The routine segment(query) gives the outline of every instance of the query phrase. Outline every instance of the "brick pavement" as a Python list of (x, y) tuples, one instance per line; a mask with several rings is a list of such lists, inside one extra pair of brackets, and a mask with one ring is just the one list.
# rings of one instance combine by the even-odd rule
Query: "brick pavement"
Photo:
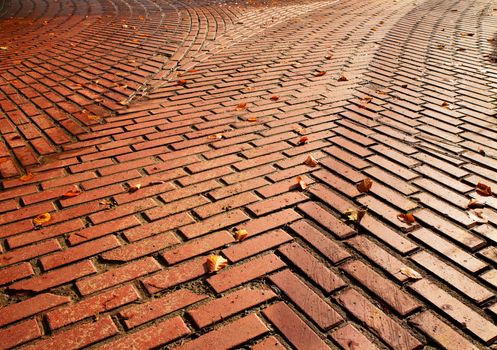
[[(0, 172), (3, 177), (0, 199), (0, 348), (191, 349), (459, 349), (497, 348), (497, 247), (497, 200), (480, 183), (497, 189), (497, 156), (495, 102), (497, 83), (497, 8), (492, 0), (254, 1), (238, 4), (233, 1), (97, 0), (70, 1), (0, 0)], [(213, 253), (227, 258), (228, 266), (217, 273), (208, 273), (205, 260)], [(347, 218), (346, 211), (368, 207), (359, 223)], [(49, 221), (35, 225), (35, 216), (49, 212)], [(235, 230), (246, 229), (248, 238), (237, 242)], [(359, 186), (366, 177), (374, 181), (369, 191)], [(310, 154), (319, 162), (315, 167), (304, 164)], [(416, 221), (400, 220), (398, 215), (411, 213)], [(308, 187), (299, 189), (297, 177)]]

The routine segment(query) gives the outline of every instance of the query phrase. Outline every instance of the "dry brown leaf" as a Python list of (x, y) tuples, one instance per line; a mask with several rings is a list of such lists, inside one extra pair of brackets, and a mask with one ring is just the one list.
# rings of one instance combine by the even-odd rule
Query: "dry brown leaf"
[(353, 222), (359, 224), (360, 222), (367, 212), (368, 208), (364, 207), (365, 208), (360, 208), (356, 209), (352, 208), (347, 209), (343, 214), (346, 215), (348, 220)]
[(42, 224), (47, 222), (51, 220), (51, 215), (48, 213), (44, 213), (37, 216), (33, 219), (33, 223), (37, 226), (42, 225)]
[(406, 214), (401, 213), (397, 215), (397, 219), (402, 222), (407, 223), (405, 224), (411, 225), (415, 223), (416, 221), (414, 216), (410, 213), (406, 213)]
[(63, 199), (70, 198), (78, 196), (82, 192), (79, 190), (70, 190), (68, 191), (62, 195), (62, 197)]
[(308, 138), (307, 136), (303, 136), (299, 139), (298, 144), (301, 145), (306, 144), (308, 142)]
[(275, 101), (279, 100), (279, 96), (275, 95), (272, 95), (270, 99), (274, 101)]
[(318, 165), (318, 161), (311, 155), (309, 155), (303, 163), (311, 167), (316, 167)]
[(222, 139), (223, 135), (222, 137), (222, 134), (211, 134), (213, 135), (209, 135), (208, 138), (208, 139), (219, 140), (217, 139)]
[(0, 46), (0, 50), (5, 51), (9, 50), (8, 49), (8, 47), (6, 46)]
[(317, 70), (315, 74), (316, 77), (324, 76), (326, 73), (326, 71)]
[(358, 183), (356, 187), (359, 192), (361, 193), (368, 192), (371, 188), (373, 184), (373, 181), (369, 178), (365, 178)]
[(408, 88), (408, 85), (406, 84), (401, 85), (402, 88)]
[(340, 82), (348, 81), (348, 78), (343, 75), (339, 77), (338, 80)]
[(443, 44), (438, 44), (437, 47), (439, 49), (444, 49), (445, 47), (445, 45)]
[(247, 103), (245, 102), (241, 102), (243, 103), (239, 103), (236, 108), (237, 111), (241, 111), (246, 109), (247, 105)]
[(247, 238), (248, 234), (248, 231), (244, 229), (237, 229), (234, 233), (234, 238), (235, 236), (236, 241), (242, 241)]
[(484, 150), (480, 148), (479, 150), (478, 148), (478, 153), (482, 155), (482, 156), (486, 156), (486, 154), (485, 150)]
[(19, 180), (24, 182), (27, 181), (31, 180), (34, 176), (33, 174), (28, 172), (28, 173), (25, 174), (19, 178)]
[(423, 277), (418, 272), (408, 267), (402, 267), (400, 270), (401, 273), (406, 276), (413, 279), (420, 279)]
[(472, 209), (482, 208), (485, 207), (486, 204), (485, 201), (483, 201), (475, 199), (470, 199), (467, 205), (467, 208)]
[(304, 191), (305, 190), (308, 188), (308, 184), (305, 182), (301, 176), (297, 176), (296, 179), (296, 185), (299, 189)]
[(217, 255), (210, 255), (207, 259), (207, 267), (209, 272), (216, 272), (227, 266), (228, 262), (226, 259), (221, 256)]
[(257, 118), (255, 117), (251, 117), (247, 119), (247, 121), (252, 122), (257, 122)]
[(482, 183), (478, 183), (476, 187), (476, 193), (482, 196), (492, 196), (492, 192), (491, 187), (487, 185)]
[(134, 184), (136, 185), (132, 185), (128, 188), (128, 192), (130, 193), (133, 193), (137, 191), (141, 188), (141, 184)]
[(185, 86), (188, 82), (188, 81), (184, 79), (181, 79), (177, 81), (178, 85)]
[(324, 58), (328, 60), (331, 60), (332, 59), (332, 55), (326, 55)]

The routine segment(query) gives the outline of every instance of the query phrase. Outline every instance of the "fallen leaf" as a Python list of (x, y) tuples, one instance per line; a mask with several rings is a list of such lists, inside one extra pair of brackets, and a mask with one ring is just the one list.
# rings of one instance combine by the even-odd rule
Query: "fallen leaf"
[(242, 241), (247, 238), (249, 232), (244, 229), (237, 229), (234, 233), (234, 234), (236, 241)]
[(42, 225), (42, 224), (47, 222), (51, 220), (51, 215), (48, 213), (44, 213), (37, 216), (33, 219), (33, 223), (37, 226)]
[(316, 77), (323, 76), (326, 74), (326, 71), (317, 70), (315, 74)]
[(447, 108), (449, 107), (449, 103), (447, 102), (443, 102), (441, 105), (442, 107)]
[(62, 197), (63, 199), (70, 198), (78, 196), (82, 192), (79, 190), (69, 190), (69, 191), (63, 194)]
[(402, 267), (401, 269), (400, 267), (400, 272), (404, 275), (410, 278), (415, 279), (420, 279), (423, 277), (418, 272), (408, 267)]
[(301, 190), (306, 190), (308, 188), (308, 184), (305, 182), (301, 176), (297, 176), (299, 177), (296, 177), (296, 183), (297, 187)]
[(467, 50), (464, 48), (457, 48), (456, 51), (458, 52), (462, 52)]
[(470, 199), (467, 205), (467, 208), (472, 209), (482, 208), (485, 207), (486, 203), (485, 201), (474, 199)]
[(122, 100), (118, 102), (119, 104), (124, 106), (127, 105), (128, 105), (128, 101), (125, 99), (126, 100)]
[(160, 180), (156, 180), (158, 181), (150, 181), (148, 184), (149, 186), (163, 184), (167, 182)]
[(485, 150), (481, 149), (478, 149), (478, 153), (482, 155), (482, 156), (486, 156), (486, 154)]
[(406, 214), (401, 213), (397, 215), (397, 219), (409, 225), (411, 225), (415, 223), (416, 221), (414, 216), (410, 213), (406, 213)]
[(348, 78), (343, 75), (339, 77), (338, 80), (340, 82), (348, 81)]
[(27, 181), (31, 180), (32, 179), (34, 175), (33, 174), (28, 172), (29, 173), (27, 173), (19, 178), (19, 180), (24, 182)]
[(90, 115), (89, 114), (88, 119), (96, 121), (100, 121), (101, 119), (102, 118), (96, 115)]
[(122, 27), (124, 29), (126, 29), (130, 27), (126, 24), (123, 24)]
[(0, 50), (5, 51), (9, 50), (8, 49), (8, 47), (6, 46), (0, 46)]
[(368, 192), (371, 188), (373, 184), (373, 181), (369, 178), (365, 178), (358, 183), (356, 187), (359, 192), (361, 193)]
[(308, 138), (307, 136), (303, 136), (299, 139), (298, 144), (301, 145), (306, 144), (308, 142)]
[(332, 55), (326, 55), (324, 58), (328, 60), (331, 60), (332, 59)]
[(380, 90), (376, 90), (375, 93), (379, 95), (386, 95), (386, 93), (384, 91)]
[(247, 103), (245, 102), (241, 102), (243, 103), (239, 103), (236, 108), (237, 111), (241, 111), (246, 109), (247, 105)]
[(177, 81), (178, 85), (185, 86), (187, 84), (187, 80), (183, 79)]
[(111, 201), (107, 199), (104, 199), (100, 201), (99, 204), (101, 205), (108, 206), (108, 207), (112, 206), (112, 202)]
[(216, 272), (227, 266), (228, 262), (226, 259), (221, 256), (217, 255), (210, 255), (207, 259), (207, 267), (209, 272)]
[(316, 167), (318, 165), (318, 161), (311, 155), (309, 155), (303, 163), (311, 167)]
[(272, 95), (270, 99), (274, 101), (275, 101), (279, 100), (279, 96), (275, 95)]
[(467, 214), (470, 219), (477, 223), (488, 223), (488, 219), (486, 215), (484, 214), (483, 210), (479, 209), (471, 209), (465, 212), (467, 213)]
[(368, 208), (364, 207), (365, 208), (360, 208), (356, 209), (350, 208), (346, 210), (343, 214), (346, 215), (348, 220), (353, 222), (359, 224), (360, 222), (367, 212)]
[(438, 44), (437, 47), (439, 49), (444, 49), (445, 47), (445, 45), (443, 44)]
[(257, 122), (257, 118), (255, 117), (249, 117), (247, 120), (247, 121), (252, 122)]
[(128, 192), (130, 193), (133, 193), (137, 191), (141, 188), (141, 184), (134, 184), (136, 185), (132, 185), (128, 188)]
[(222, 137), (222, 134), (211, 134), (213, 135), (209, 135), (208, 138), (209, 139), (217, 140), (218, 139), (222, 139), (223, 135)]
[(476, 193), (482, 196), (492, 196), (492, 192), (491, 187), (487, 185), (482, 183), (478, 183), (476, 187)]
[(406, 84), (401, 85), (402, 88), (406, 88), (409, 86)]

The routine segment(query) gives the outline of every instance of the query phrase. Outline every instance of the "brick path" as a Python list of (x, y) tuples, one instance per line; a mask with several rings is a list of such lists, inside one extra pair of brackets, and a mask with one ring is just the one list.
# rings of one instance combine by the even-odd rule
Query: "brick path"
[[(174, 349), (413, 349), (481, 349), (497, 347), (497, 200), (475, 189), (479, 182), (497, 189), (497, 125), (495, 105), (497, 86), (497, 7), (492, 0), (396, 0), (252, 1), (238, 4), (234, 1), (98, 0), (0, 0), (0, 172), (3, 177), (0, 200), (0, 348), (141, 349), (164, 347)], [(204, 262), (211, 253), (226, 257), (229, 266), (217, 273), (209, 273)], [(349, 222), (343, 212), (367, 206), (368, 211), (360, 223)], [(357, 185), (368, 176), (374, 183), (368, 192), (359, 191)], [(234, 237), (235, 228), (248, 231), (248, 238), (239, 243)], [(34, 217), (49, 212), (50, 221), (35, 226)], [(400, 222), (400, 213), (413, 213), (416, 223)], [(484, 207), (471, 212), (467, 207), (471, 198)], [(315, 168), (303, 163), (309, 155), (320, 161)], [(309, 187), (303, 191), (295, 185), (298, 175)], [(74, 197), (64, 198), (70, 190), (79, 190)]]

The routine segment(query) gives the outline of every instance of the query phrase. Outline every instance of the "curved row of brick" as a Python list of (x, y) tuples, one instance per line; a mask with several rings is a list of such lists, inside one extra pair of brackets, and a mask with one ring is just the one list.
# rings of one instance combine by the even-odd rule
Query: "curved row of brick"
[[(479, 181), (497, 189), (495, 131), (494, 50), (497, 21), (491, 0), (362, 1), (348, 0), (296, 4), (262, 3), (246, 7), (198, 2), (174, 2), (177, 23), (182, 23), (186, 12), (191, 23), (177, 33), (182, 38), (165, 64), (138, 81), (128, 107), (108, 105), (106, 122), (90, 124), (43, 165), (29, 168), (33, 176), (3, 180), (0, 207), (0, 348), (58, 348), (139, 349), (163, 347), (185, 349), (329, 349), (481, 349), (496, 346), (497, 288), (497, 203), (494, 197), (481, 197), (474, 189)], [(230, 265), (216, 274), (209, 274), (204, 266), (208, 254), (224, 255)], [(469, 199), (485, 200), (484, 223), (466, 213)], [(343, 212), (368, 205), (368, 212), (358, 226), (345, 221)], [(368, 176), (375, 182), (368, 193), (360, 193), (355, 185)], [(129, 9), (148, 9), (161, 2), (129, 1)], [(52, 220), (35, 228), (32, 218), (48, 211)], [(399, 221), (396, 215), (410, 211), (416, 217), (415, 225)], [(233, 236), (234, 228), (248, 230), (249, 238), (238, 243)], [(310, 153), (320, 162), (316, 168), (303, 164)], [(304, 192), (294, 186), (297, 175), (310, 187)], [(83, 191), (73, 198), (60, 198), (71, 189)], [(143, 185), (138, 191), (128, 191), (136, 183)], [(116, 32), (109, 31), (106, 42), (116, 37)], [(175, 33), (161, 38), (173, 43)], [(307, 144), (298, 145), (302, 136), (309, 138)]]

